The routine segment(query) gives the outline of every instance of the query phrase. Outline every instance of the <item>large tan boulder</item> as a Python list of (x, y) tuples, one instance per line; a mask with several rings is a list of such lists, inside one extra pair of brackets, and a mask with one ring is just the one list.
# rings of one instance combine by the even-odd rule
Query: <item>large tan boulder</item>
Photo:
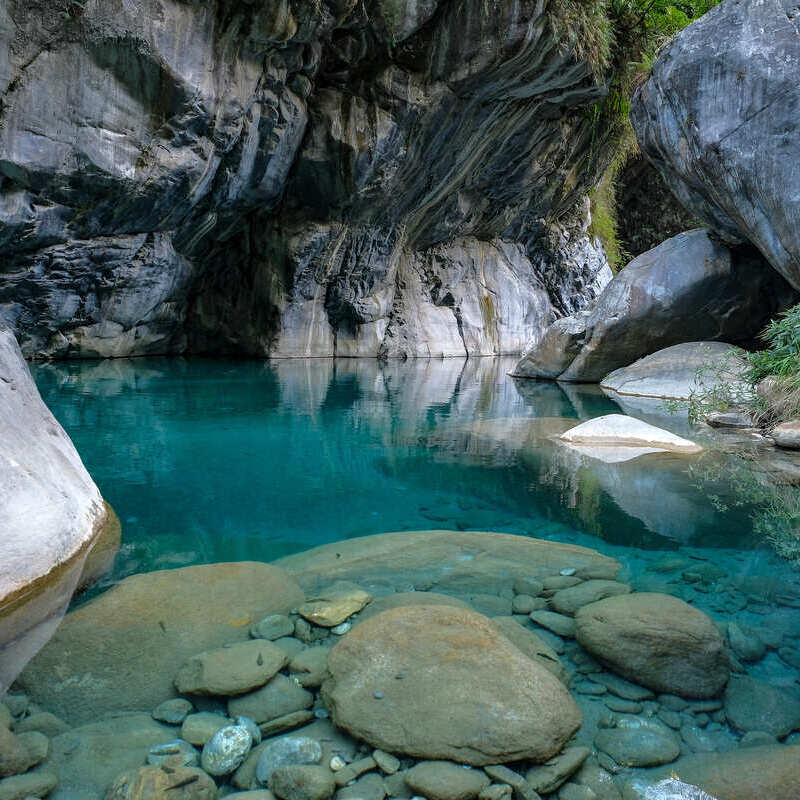
[[(72, 442), (42, 401), (13, 335), (0, 323), (0, 697), (27, 662), (48, 639), (76, 589), (102, 573), (119, 544), (119, 525), (85, 468)], [(86, 559), (101, 539), (96, 555), (85, 570)]]
[(173, 681), (180, 667), (197, 653), (248, 639), (249, 626), (272, 613), (286, 613), (303, 601), (304, 595), (294, 580), (275, 566), (253, 562), (200, 565), (133, 576), (67, 615), (53, 638), (22, 673), (21, 681), (35, 701), (76, 725), (113, 711), (148, 710), (176, 694)]
[(619, 675), (653, 690), (693, 698), (706, 698), (714, 696), (722, 690), (729, 677), (729, 662), (723, 638), (713, 621), (704, 613), (673, 596), (659, 593), (632, 593), (604, 599), (580, 608), (575, 616), (576, 638), (584, 649)]
[(566, 688), (553, 674), (513, 645), (487, 618), (474, 612), (440, 605), (397, 608), (378, 615), (356, 627), (333, 648), (328, 659), (329, 678), (322, 686), (323, 697), (335, 724), (352, 735), (386, 751), (433, 759), (447, 759), (480, 766), (524, 759), (545, 761), (557, 753), (581, 725), (582, 715)]

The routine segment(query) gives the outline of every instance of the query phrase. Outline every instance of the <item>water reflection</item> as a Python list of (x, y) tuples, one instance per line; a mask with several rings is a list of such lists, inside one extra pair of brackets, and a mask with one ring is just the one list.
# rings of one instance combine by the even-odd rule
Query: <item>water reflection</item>
[[(686, 468), (698, 459), (660, 454), (609, 464), (566, 447), (554, 437), (576, 421), (623, 410), (596, 387), (513, 380), (506, 375), (513, 363), (505, 358), (378, 363), (371, 360), (294, 360), (265, 362), (141, 359), (38, 365), (33, 370), (43, 397), (72, 437), (106, 498), (115, 506), (123, 522), (124, 546), (110, 581), (136, 571), (201, 562), (250, 559), (268, 560), (331, 541), (385, 531), (431, 528), (498, 530), (571, 540), (590, 535), (617, 546), (668, 549), (686, 545), (751, 548), (757, 546), (746, 506), (718, 512)], [(635, 413), (677, 433), (687, 433), (688, 420), (652, 405)], [(700, 458), (713, 461), (726, 456), (710, 452)]]

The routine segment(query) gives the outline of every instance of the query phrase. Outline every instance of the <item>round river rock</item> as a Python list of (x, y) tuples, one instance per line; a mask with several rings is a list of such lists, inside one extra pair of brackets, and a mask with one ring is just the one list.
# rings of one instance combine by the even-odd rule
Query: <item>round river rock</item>
[(576, 638), (583, 648), (618, 674), (636, 683), (656, 691), (694, 698), (708, 698), (717, 695), (729, 678), (729, 666), (724, 640), (714, 623), (707, 615), (674, 596), (656, 593), (635, 593), (611, 597), (585, 606), (576, 613)]
[(448, 759), (477, 766), (524, 759), (545, 761), (557, 753), (582, 723), (581, 712), (562, 683), (545, 668), (528, 657), (497, 631), (488, 618), (474, 612), (440, 605), (399, 608), (386, 611), (358, 625), (331, 650), (327, 665), (331, 676), (322, 686), (323, 698), (337, 726), (383, 750), (431, 759)]

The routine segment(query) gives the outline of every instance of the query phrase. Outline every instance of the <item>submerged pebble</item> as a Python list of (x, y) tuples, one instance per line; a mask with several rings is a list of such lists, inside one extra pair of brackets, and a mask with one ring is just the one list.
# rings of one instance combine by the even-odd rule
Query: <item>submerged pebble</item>
[(168, 761), (171, 764), (179, 763), (182, 766), (195, 766), (199, 764), (200, 759), (200, 755), (196, 748), (186, 741), (181, 739), (178, 739), (171, 742), (151, 747), (147, 755), (147, 764), (153, 766), (160, 766)]
[(201, 756), (201, 767), (212, 776), (223, 776), (234, 772), (242, 763), (251, 749), (253, 742), (251, 734), (247, 727), (240, 725), (232, 725), (221, 729), (204, 746)]

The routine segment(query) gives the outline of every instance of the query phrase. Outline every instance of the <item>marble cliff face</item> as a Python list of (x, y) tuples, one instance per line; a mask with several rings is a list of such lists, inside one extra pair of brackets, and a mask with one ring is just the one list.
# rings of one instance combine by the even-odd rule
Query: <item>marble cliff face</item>
[(198, 352), (285, 356), (422, 356), (517, 353), (557, 315), (573, 312), (588, 303), (610, 277), (601, 244), (587, 235), (586, 193), (604, 166), (604, 132), (587, 111), (606, 94), (603, 83), (575, 53), (566, 27), (538, 0), (492, 5), (431, 0), (208, 0), (199, 3), (174, 0), (50, 0), (39, 4), (10, 0), (0, 10), (0, 317), (15, 333), (26, 357), (73, 357)]

